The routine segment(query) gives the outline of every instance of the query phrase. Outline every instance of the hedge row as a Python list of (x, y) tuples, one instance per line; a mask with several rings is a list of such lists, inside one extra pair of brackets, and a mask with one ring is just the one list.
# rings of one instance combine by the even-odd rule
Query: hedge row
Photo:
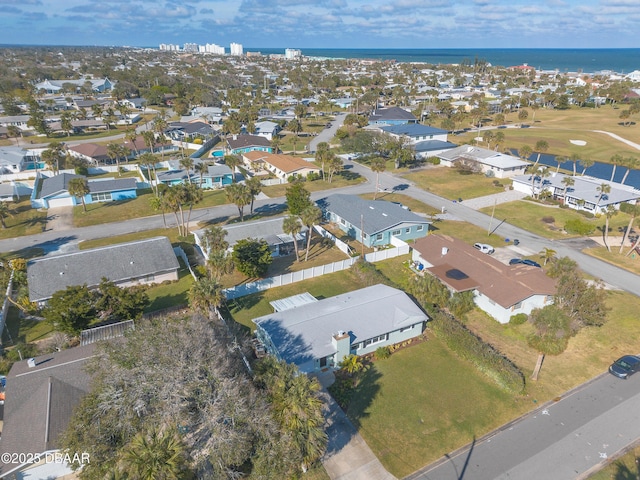
[(502, 388), (512, 393), (519, 394), (525, 389), (525, 379), (523, 373), (510, 360), (481, 339), (453, 317), (442, 312), (432, 312), (431, 327), (435, 334), (446, 343), (449, 348), (461, 358), (470, 362)]

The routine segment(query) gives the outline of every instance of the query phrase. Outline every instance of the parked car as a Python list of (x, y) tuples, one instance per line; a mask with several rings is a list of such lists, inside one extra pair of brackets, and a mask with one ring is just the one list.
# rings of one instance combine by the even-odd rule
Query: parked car
[(633, 355), (625, 355), (614, 362), (609, 368), (609, 372), (618, 377), (624, 379), (626, 379), (634, 373), (640, 369), (640, 357)]
[(474, 247), (482, 252), (490, 255), (494, 253), (495, 251), (494, 247), (488, 244), (480, 243), (476, 243), (475, 242)]
[(534, 261), (529, 259), (524, 259), (514, 258), (509, 261), (510, 266), (511, 265), (519, 264), (523, 264), (536, 267), (541, 268), (540, 264)]

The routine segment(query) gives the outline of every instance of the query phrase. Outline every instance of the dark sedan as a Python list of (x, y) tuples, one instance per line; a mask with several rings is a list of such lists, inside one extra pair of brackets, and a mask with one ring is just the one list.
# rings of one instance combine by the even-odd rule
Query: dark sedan
[(618, 377), (623, 379), (627, 379), (631, 375), (640, 369), (640, 357), (633, 355), (625, 355), (614, 362), (609, 368), (609, 372)]

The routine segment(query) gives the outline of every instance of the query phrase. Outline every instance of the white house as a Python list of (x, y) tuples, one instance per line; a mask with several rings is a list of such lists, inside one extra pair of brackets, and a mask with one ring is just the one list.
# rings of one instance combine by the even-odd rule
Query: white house
[(511, 316), (522, 313), (530, 314), (532, 310), (551, 304), (556, 290), (554, 280), (547, 276), (541, 268), (521, 264), (513, 265), (506, 265), (460, 240), (448, 236), (433, 234), (426, 237), (416, 240), (413, 246), (412, 258), (418, 270), (435, 276), (453, 292), (473, 291), (476, 305), (499, 322), (503, 324), (508, 323)]
[(445, 166), (451, 167), (455, 165), (456, 161), (469, 161), (478, 163), (483, 173), (494, 176), (497, 178), (509, 178), (518, 175), (524, 174), (529, 162), (524, 161), (514, 156), (475, 146), (469, 145), (463, 145), (443, 152), (436, 155), (441, 160), (441, 164)]

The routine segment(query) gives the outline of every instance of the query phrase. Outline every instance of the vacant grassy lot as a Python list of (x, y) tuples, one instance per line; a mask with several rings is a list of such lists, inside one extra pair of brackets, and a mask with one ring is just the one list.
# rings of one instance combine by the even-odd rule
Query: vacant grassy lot
[[(469, 223), (449, 220), (445, 221), (436, 220), (431, 227), (434, 233), (451, 236), (462, 240), (470, 244), (480, 242), (490, 244), (495, 247), (500, 247), (504, 246), (504, 239), (495, 234), (488, 236), (487, 229), (479, 227)], [(498, 223), (494, 221), (494, 226)]]
[[(151, 208), (151, 200), (154, 194), (149, 190), (139, 193), (137, 198), (133, 199), (99, 203), (91, 204), (87, 204), (87, 212), (84, 212), (82, 205), (74, 207), (74, 226), (81, 227), (99, 224), (107, 223), (161, 214)], [(196, 208), (204, 208), (221, 205), (227, 203), (226, 196), (224, 190), (215, 190), (211, 191), (205, 191), (203, 201), (197, 204)], [(173, 215), (173, 212), (166, 212), (165, 215)]]
[[(523, 129), (505, 129), (499, 130), (505, 135), (504, 148), (513, 149), (518, 149), (524, 145), (528, 145), (533, 148), (538, 140), (545, 140), (549, 145), (548, 153), (566, 156), (576, 154), (584, 158), (589, 158), (597, 161), (606, 162), (615, 154), (638, 157), (640, 152), (622, 142), (602, 133), (595, 132), (595, 130), (611, 132), (635, 143), (640, 143), (640, 124), (623, 127), (618, 116), (623, 108), (619, 108), (608, 105), (597, 109), (572, 107), (566, 110), (554, 110), (540, 109), (535, 112), (535, 124), (533, 120), (533, 111), (529, 109), (529, 118), (527, 122), (533, 128)], [(464, 143), (469, 141), (478, 134), (473, 132), (469, 132), (452, 138), (457, 143)], [(518, 113), (517, 112), (506, 115), (507, 123), (517, 124), (521, 123), (517, 118)], [(584, 146), (573, 145), (569, 140), (582, 140), (588, 143)]]
[(510, 180), (506, 179), (498, 179), (503, 186), (497, 188), (493, 183), (493, 179), (489, 178), (482, 174), (474, 174), (468, 175), (460, 174), (455, 168), (441, 167), (434, 167), (405, 175), (405, 178), (413, 182), (422, 189), (451, 200), (475, 198), (504, 191), (504, 186), (511, 184)]
[(608, 252), (605, 247), (601, 247), (585, 249), (584, 248), (583, 253), (596, 257), (606, 262), (640, 275), (640, 256), (635, 252), (628, 256), (625, 256), (630, 247), (627, 244), (623, 249), (623, 254), (618, 254), (619, 246), (611, 246), (611, 252)]
[[(571, 209), (566, 209), (553, 206), (548, 206), (533, 202), (522, 200), (498, 205), (495, 209), (495, 218), (499, 221), (505, 219), (509, 223), (534, 233), (550, 239), (560, 239), (579, 236), (575, 234), (568, 234), (563, 231), (564, 226), (568, 220), (576, 219), (589, 224), (594, 228), (593, 236), (602, 235), (605, 223), (604, 217), (590, 219)], [(609, 232), (610, 237), (621, 235), (621, 229), (627, 226), (629, 219), (627, 214), (621, 212), (610, 219)], [(489, 207), (479, 210), (485, 213), (491, 215), (493, 207)], [(546, 217), (552, 217), (555, 222), (549, 223), (542, 220)]]
[[(312, 192), (355, 185), (365, 182), (367, 180), (358, 174), (348, 170), (344, 170), (336, 174), (335, 174), (331, 183), (323, 180), (308, 181), (304, 183), (304, 187), (310, 192)], [(288, 183), (279, 185), (267, 186), (263, 188), (263, 193), (269, 197), (272, 198), (284, 197), (288, 186)]]
[(18, 202), (12, 202), (8, 204), (9, 208), (10, 214), (5, 220), (6, 228), (0, 228), (0, 238), (10, 238), (41, 233), (46, 224), (47, 211), (35, 209), (31, 207), (29, 198), (24, 197)]

